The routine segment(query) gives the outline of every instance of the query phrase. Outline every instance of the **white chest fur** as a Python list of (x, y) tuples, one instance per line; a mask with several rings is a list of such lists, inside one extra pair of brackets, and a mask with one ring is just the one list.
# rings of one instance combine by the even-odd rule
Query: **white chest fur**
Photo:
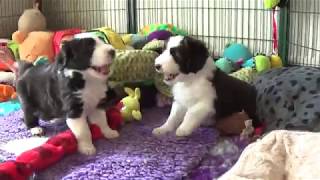
[(84, 88), (81, 92), (81, 97), (84, 103), (84, 109), (87, 114), (89, 114), (94, 110), (95, 110), (99, 102), (106, 96), (107, 86), (106, 82), (104, 81), (98, 80), (95, 78), (86, 77), (85, 87)]
[(215, 89), (210, 81), (205, 78), (200, 78), (202, 79), (197, 79), (193, 81), (183, 82), (178, 82), (178, 83), (174, 85), (173, 90), (174, 100), (178, 102), (178, 103), (186, 108), (188, 108), (192, 106), (201, 101), (208, 103), (208, 105), (213, 105), (214, 99), (216, 98), (216, 94)]

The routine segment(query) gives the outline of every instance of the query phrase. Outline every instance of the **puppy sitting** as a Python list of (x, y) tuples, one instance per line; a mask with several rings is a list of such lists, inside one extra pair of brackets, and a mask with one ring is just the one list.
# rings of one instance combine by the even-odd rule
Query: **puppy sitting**
[(88, 125), (87, 118), (90, 122), (99, 126), (105, 138), (115, 138), (119, 136), (118, 132), (110, 128), (107, 123), (105, 111), (107, 100), (107, 94), (108, 90), (107, 83), (108, 76), (110, 75), (110, 66), (115, 56), (115, 51), (113, 47), (98, 39), (86, 38), (84, 39), (75, 39), (64, 43), (61, 50), (54, 63), (34, 66), (32, 64), (20, 62), (19, 67), (19, 76), (17, 82), (17, 91), (22, 107), (24, 114), (24, 122), (33, 134), (40, 134), (44, 132), (39, 126), (39, 119), (50, 120), (57, 118), (65, 119), (68, 126), (74, 134), (78, 142), (78, 148), (79, 152), (88, 155), (94, 154), (96, 150), (92, 142), (90, 130)]
[(155, 61), (155, 67), (158, 72), (163, 74), (165, 83), (172, 86), (172, 90), (174, 99), (169, 117), (163, 125), (153, 130), (153, 134), (158, 135), (167, 133), (176, 129), (176, 136), (188, 136), (205, 121), (208, 117), (218, 120), (231, 115), (236, 112), (241, 112), (243, 109), (253, 121), (253, 124), (258, 124), (259, 122), (256, 116), (256, 93), (255, 88), (244, 82), (229, 76), (216, 68), (212, 59), (209, 55), (208, 50), (202, 42), (190, 37), (176, 36), (170, 38), (164, 51)]

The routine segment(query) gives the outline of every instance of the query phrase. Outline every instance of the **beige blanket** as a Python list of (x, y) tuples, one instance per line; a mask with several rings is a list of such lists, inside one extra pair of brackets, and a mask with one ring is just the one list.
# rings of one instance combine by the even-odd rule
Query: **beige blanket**
[(238, 161), (229, 171), (219, 178), (219, 180), (320, 180), (320, 133), (303, 132), (279, 130), (270, 133), (261, 139), (245, 148)]

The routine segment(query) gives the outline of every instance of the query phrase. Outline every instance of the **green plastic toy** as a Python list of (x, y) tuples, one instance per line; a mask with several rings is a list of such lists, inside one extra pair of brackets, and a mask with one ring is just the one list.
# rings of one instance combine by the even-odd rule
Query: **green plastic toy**
[(141, 96), (141, 93), (139, 88), (135, 88), (135, 90), (134, 92), (131, 88), (125, 87), (124, 91), (128, 94), (128, 96), (122, 99), (121, 102), (123, 106), (122, 107), (120, 110), (120, 112), (125, 122), (129, 122), (134, 120), (138, 120), (139, 122), (142, 118), (142, 115), (140, 109), (140, 105), (139, 100)]

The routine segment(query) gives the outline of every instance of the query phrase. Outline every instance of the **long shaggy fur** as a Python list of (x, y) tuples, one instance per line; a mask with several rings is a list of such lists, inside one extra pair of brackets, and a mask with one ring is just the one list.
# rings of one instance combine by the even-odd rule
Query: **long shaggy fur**
[(208, 118), (217, 120), (243, 110), (252, 118), (255, 125), (259, 123), (256, 113), (256, 91), (251, 85), (229, 76), (216, 68), (204, 43), (191, 37), (176, 36), (170, 38), (165, 49), (155, 62), (155, 67), (158, 72), (163, 74), (165, 83), (172, 86), (174, 100), (169, 117), (163, 125), (153, 130), (153, 134), (158, 135), (165, 134), (176, 129), (176, 136), (188, 136)]
[(98, 125), (102, 129), (103, 133), (106, 138), (113, 138), (118, 136), (117, 132), (109, 128), (106, 119), (105, 110), (108, 100), (107, 100), (109, 92), (107, 85), (107, 79), (110, 73), (110, 66), (114, 57), (115, 52), (112, 46), (108, 45), (97, 39), (86, 38), (84, 39), (75, 39), (64, 44), (60, 53), (53, 64), (46, 64), (34, 66), (31, 64), (21, 62), (19, 65), (19, 77), (17, 81), (17, 88), (18, 96), (22, 104), (22, 108), (24, 112), (24, 121), (27, 127), (35, 134), (39, 134), (43, 131), (39, 125), (39, 119), (48, 120), (59, 118), (66, 119), (68, 125), (77, 138), (79, 151), (85, 154), (93, 154), (95, 149), (92, 143), (90, 131), (88, 127), (87, 120)]

